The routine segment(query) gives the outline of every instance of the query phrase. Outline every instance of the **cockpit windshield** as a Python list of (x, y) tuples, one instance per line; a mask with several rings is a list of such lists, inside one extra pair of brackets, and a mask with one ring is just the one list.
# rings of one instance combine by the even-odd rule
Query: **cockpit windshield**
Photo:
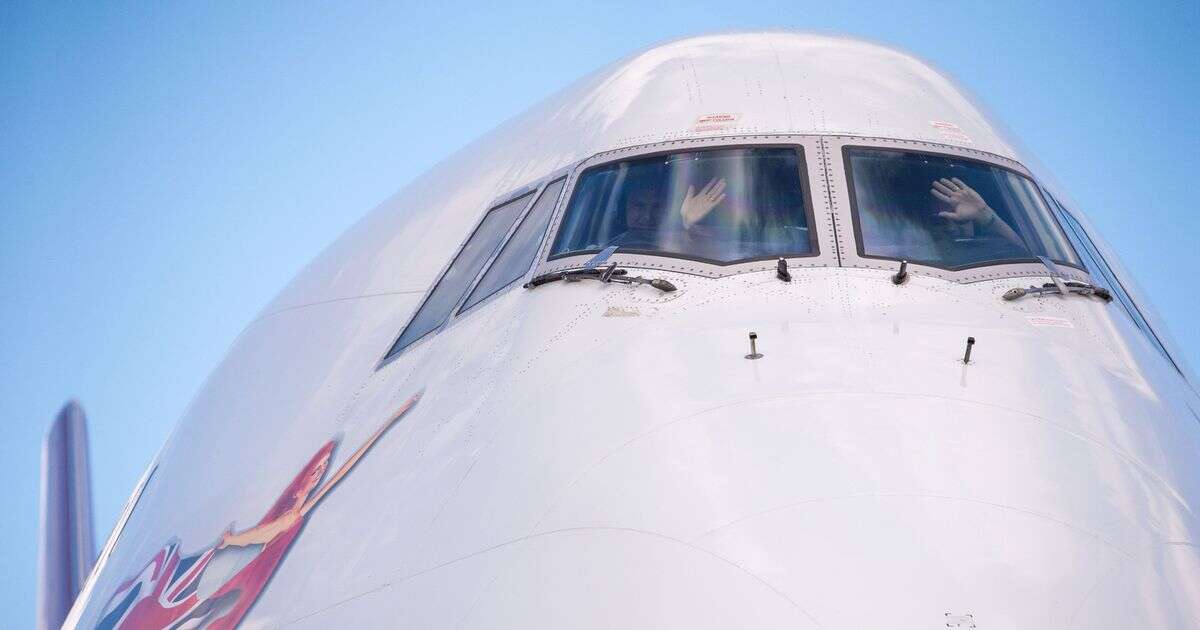
[(861, 256), (908, 260), (950, 270), (1003, 262), (1038, 262), (1038, 257), (1079, 267), (1080, 262), (1032, 181), (1014, 172), (982, 162), (955, 157), (887, 149), (848, 147), (846, 153), (852, 203)]
[(615, 245), (622, 252), (677, 256), (722, 264), (761, 258), (807, 256), (816, 253), (815, 236), (811, 230), (798, 149), (766, 147), (701, 150), (648, 157), (606, 164), (585, 171), (579, 179), (550, 254), (551, 258), (595, 252)]

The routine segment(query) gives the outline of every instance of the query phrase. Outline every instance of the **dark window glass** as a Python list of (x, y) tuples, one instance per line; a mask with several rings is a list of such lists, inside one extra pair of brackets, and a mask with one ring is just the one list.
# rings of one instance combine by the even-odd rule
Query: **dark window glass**
[(811, 255), (817, 250), (809, 222), (800, 156), (794, 148), (739, 148), (696, 151), (649, 157), (602, 165), (585, 171), (579, 180), (551, 252), (552, 257), (594, 252), (615, 244), (624, 252), (668, 255), (724, 263), (766, 257)]
[(490, 210), (431, 292), (388, 353), (390, 357), (442, 325), (487, 261), (493, 255), (515, 220), (530, 200), (531, 195), (523, 196)]
[(1173, 360), (1135, 304), (1104, 259), (1080, 223), (1055, 200), (1058, 205), (1059, 215), (1076, 244), (1085, 264), (1094, 283), (1105, 287), (1122, 306), (1136, 326), (1159, 352), (1178, 369)]
[(883, 149), (847, 148), (847, 168), (850, 175), (853, 211), (860, 240), (860, 255), (906, 260), (951, 269), (1006, 262), (1037, 262), (1038, 255), (1063, 264), (1076, 265), (1080, 262), (1032, 181), (1013, 172), (984, 163), (947, 156)]
[(535, 204), (468, 297), (461, 310), (466, 310), (522, 277), (530, 268), (547, 228), (556, 202), (566, 180), (559, 180), (548, 185)]

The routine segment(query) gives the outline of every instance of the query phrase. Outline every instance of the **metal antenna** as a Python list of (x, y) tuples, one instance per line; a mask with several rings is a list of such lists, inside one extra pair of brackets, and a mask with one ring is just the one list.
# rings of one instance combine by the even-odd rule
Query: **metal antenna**
[(973, 347), (976, 341), (974, 337), (968, 337), (967, 340), (965, 353), (963, 359), (963, 364), (969, 364)]
[(905, 282), (908, 276), (907, 268), (908, 262), (907, 260), (901, 260), (899, 270), (891, 277), (893, 284), (899, 285)]
[(757, 352), (756, 346), (757, 334), (756, 332), (749, 332), (750, 350), (750, 354), (745, 355), (745, 358), (753, 360), (762, 358), (764, 355)]
[(777, 266), (777, 278), (785, 282), (791, 282), (792, 277), (788, 269), (787, 261), (782, 257), (778, 259)]

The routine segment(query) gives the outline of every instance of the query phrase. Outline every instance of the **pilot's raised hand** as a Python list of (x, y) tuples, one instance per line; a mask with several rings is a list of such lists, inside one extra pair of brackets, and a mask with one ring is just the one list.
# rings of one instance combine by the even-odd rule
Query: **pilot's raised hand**
[(936, 198), (950, 206), (951, 210), (939, 212), (937, 216), (960, 223), (970, 222), (982, 225), (990, 225), (995, 219), (995, 213), (978, 193), (957, 178), (942, 178), (932, 183), (931, 194)]
[(680, 207), (679, 211), (685, 228), (689, 228), (706, 216), (725, 199), (724, 190), (726, 186), (725, 178), (713, 178), (697, 193), (693, 186), (689, 186), (685, 197)]
[(942, 178), (932, 183), (931, 194), (939, 200), (950, 206), (951, 210), (939, 212), (937, 216), (958, 223), (973, 223), (977, 230), (994, 234), (1009, 241), (1014, 245), (1022, 248), (1026, 247), (1020, 236), (1002, 219), (995, 212), (978, 193), (957, 178)]

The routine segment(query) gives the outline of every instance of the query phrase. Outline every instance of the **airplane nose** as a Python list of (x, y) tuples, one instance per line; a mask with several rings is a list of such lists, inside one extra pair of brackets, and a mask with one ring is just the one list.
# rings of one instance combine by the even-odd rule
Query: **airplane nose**
[(1200, 558), (1195, 547), (1162, 542), (1189, 540), (1194, 525), (1188, 508), (1167, 483), (1142, 464), (1100, 442), (1087, 439), (1031, 414), (968, 401), (916, 395), (841, 392), (802, 394), (731, 403), (667, 422), (603, 455), (582, 473), (541, 521), (513, 564), (481, 598), (471, 618), (567, 614), (562, 623), (590, 627), (604, 619), (625, 627), (706, 627), (755, 626), (899, 628), (964, 627), (997, 628), (1139, 627), (1144, 619), (1160, 619), (1155, 627), (1198, 627)]

